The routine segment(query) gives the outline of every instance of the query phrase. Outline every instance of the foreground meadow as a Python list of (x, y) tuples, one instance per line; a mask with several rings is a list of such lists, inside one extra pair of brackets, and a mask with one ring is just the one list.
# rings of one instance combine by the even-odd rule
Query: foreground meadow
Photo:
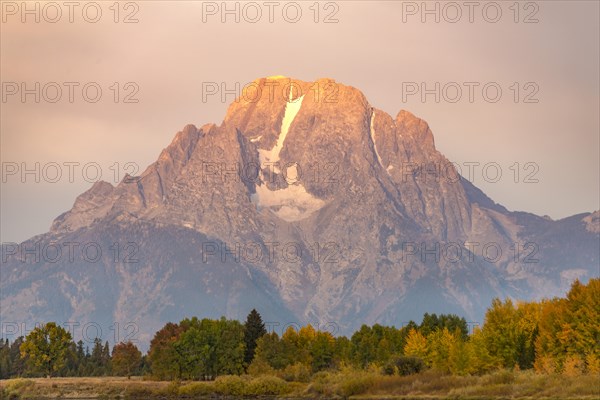
[(173, 382), (145, 380), (139, 377), (128, 379), (119, 377), (10, 379), (0, 381), (0, 398), (5, 399), (171, 399), (229, 397), (318, 398), (397, 399), (600, 399), (600, 375), (587, 375), (573, 376), (536, 374), (531, 371), (500, 371), (480, 376), (453, 376), (429, 370), (422, 373), (408, 376), (385, 376), (378, 372), (357, 371), (321, 372), (312, 376), (308, 382), (287, 381), (275, 376), (264, 375), (259, 377), (243, 376), (222, 376), (211, 382)]

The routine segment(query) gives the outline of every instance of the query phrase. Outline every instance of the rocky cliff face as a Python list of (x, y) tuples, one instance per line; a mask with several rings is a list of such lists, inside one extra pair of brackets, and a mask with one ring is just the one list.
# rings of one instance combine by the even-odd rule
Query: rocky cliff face
[[(401, 324), (411, 319), (419, 320), (424, 312), (453, 312), (479, 322), (493, 297), (539, 298), (561, 294), (575, 278), (598, 276), (598, 213), (584, 214), (554, 222), (532, 214), (509, 212), (460, 176), (452, 164), (436, 150), (432, 133), (426, 122), (403, 110), (395, 118), (371, 106), (360, 90), (325, 79), (310, 83), (279, 77), (255, 80), (252, 94), (246, 93), (231, 104), (222, 125), (186, 126), (139, 177), (126, 177), (117, 187), (101, 181), (76, 199), (73, 208), (56, 219), (48, 233), (24, 243), (17, 249), (5, 249), (0, 283), (3, 321), (75, 320), (98, 321), (108, 325), (116, 321), (135, 321), (144, 340), (163, 324), (189, 315), (242, 317), (254, 306), (271, 322), (334, 323), (341, 333), (348, 333), (365, 323)], [(94, 263), (89, 253), (69, 261), (65, 255), (56, 260), (24, 254), (21, 249), (66, 242), (96, 243), (103, 253)]]

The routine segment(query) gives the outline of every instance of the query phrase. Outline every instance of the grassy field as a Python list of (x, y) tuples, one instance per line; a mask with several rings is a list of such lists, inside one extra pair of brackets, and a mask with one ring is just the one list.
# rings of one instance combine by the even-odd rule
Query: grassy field
[(93, 398), (110, 399), (122, 397), (126, 393), (142, 388), (157, 392), (169, 386), (171, 382), (149, 381), (144, 381), (138, 377), (133, 377), (130, 381), (126, 378), (116, 377), (71, 377), (69, 378), (35, 378), (0, 380), (0, 389), (4, 399), (16, 398), (17, 399), (27, 399), (39, 397), (58, 398)]
[(322, 372), (313, 376), (310, 382), (288, 382), (273, 376), (250, 377), (224, 376), (212, 382), (170, 382), (146, 380), (138, 377), (130, 379), (115, 377), (81, 378), (57, 378), (13, 379), (0, 381), (1, 399), (33, 399), (37, 398), (86, 399), (149, 399), (206, 398), (218, 396), (239, 397), (320, 398), (396, 399), (600, 399), (600, 375), (585, 375), (570, 377), (559, 375), (538, 375), (530, 371), (519, 372), (501, 371), (481, 376), (450, 376), (431, 371), (409, 376), (383, 376), (377, 373), (360, 371)]

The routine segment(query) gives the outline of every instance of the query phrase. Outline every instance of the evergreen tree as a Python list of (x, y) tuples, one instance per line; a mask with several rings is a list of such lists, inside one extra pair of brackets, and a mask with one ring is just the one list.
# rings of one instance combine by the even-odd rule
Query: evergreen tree
[(88, 371), (93, 376), (107, 376), (110, 372), (110, 351), (108, 341), (103, 345), (100, 338), (95, 338), (93, 347), (90, 358), (90, 363)]
[(360, 329), (353, 334), (351, 338), (352, 350), (352, 357), (355, 364), (361, 368), (367, 367), (369, 363), (373, 362), (376, 358), (377, 346), (377, 342), (373, 333), (373, 328), (363, 324)]
[(91, 372), (90, 370), (92, 376), (98, 376), (103, 374), (101, 370), (102, 368), (102, 344), (100, 338), (95, 338), (90, 357), (90, 362)]
[(423, 335), (427, 337), (430, 334), (436, 331), (446, 328), (452, 333), (458, 330), (465, 341), (468, 336), (468, 328), (466, 320), (454, 314), (441, 314), (441, 315), (425, 313), (419, 329)]
[(310, 346), (310, 352), (313, 372), (317, 372), (331, 367), (333, 362), (335, 351), (335, 339), (329, 332), (317, 332), (317, 334)]
[(244, 327), (244, 341), (246, 350), (245, 351), (244, 360), (246, 367), (250, 364), (254, 358), (257, 342), (261, 337), (267, 333), (265, 326), (259, 313), (254, 309), (248, 314)]
[(8, 339), (0, 342), (0, 379), (8, 379), (11, 375), (12, 371), (11, 370), (10, 347), (9, 340)]
[(111, 373), (111, 356), (110, 349), (108, 341), (106, 341), (104, 347), (103, 347), (101, 356), (102, 358), (102, 364), (104, 372), (104, 375), (110, 375)]
[(77, 375), (80, 376), (84, 376), (85, 372), (85, 368), (87, 364), (87, 359), (85, 351), (83, 346), (83, 342), (84, 341), (80, 340), (77, 343), (76, 349), (77, 369)]
[(23, 336), (20, 336), (11, 344), (9, 353), (11, 366), (11, 377), (18, 377), (22, 376), (25, 372), (27, 365), (29, 357), (25, 354), (24, 358), (21, 354), (20, 348), (24, 341), (25, 340)]
[(65, 366), (61, 372), (62, 376), (77, 376), (78, 368), (77, 347), (76, 343), (70, 342), (69, 349), (66, 358)]

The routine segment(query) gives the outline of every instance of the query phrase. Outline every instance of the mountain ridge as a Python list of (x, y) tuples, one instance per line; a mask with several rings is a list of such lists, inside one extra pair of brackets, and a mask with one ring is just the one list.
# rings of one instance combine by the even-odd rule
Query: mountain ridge
[[(311, 83), (278, 76), (274, 81), (264, 77), (254, 82), (260, 97), (241, 96), (230, 105), (222, 124), (186, 125), (139, 177), (126, 176), (117, 186), (99, 181), (77, 198), (72, 208), (55, 219), (48, 233), (32, 239), (42, 243), (88, 239), (102, 244), (107, 252), (89, 273), (89, 262), (28, 261), (24, 271), (16, 253), (3, 262), (0, 282), (3, 319), (32, 321), (39, 318), (115, 321), (137, 321), (147, 333), (155, 331), (165, 322), (191, 315), (242, 317), (259, 302), (267, 311), (267, 319), (284, 322), (336, 323), (340, 333), (351, 332), (363, 323), (400, 324), (428, 312), (453, 312), (479, 322), (492, 297), (536, 298), (562, 294), (574, 279), (598, 276), (598, 210), (553, 222), (533, 214), (508, 211), (459, 174), (452, 163), (436, 149), (433, 133), (425, 121), (402, 109), (395, 118), (371, 106), (360, 90), (324, 78)], [(140, 257), (137, 263), (125, 263), (122, 253), (136, 244)], [(123, 247), (117, 258), (109, 258), (111, 242)], [(501, 252), (496, 255), (481, 252), (486, 247)], [(280, 95), (267, 89), (282, 86)], [(213, 291), (218, 287), (226, 297)]]

